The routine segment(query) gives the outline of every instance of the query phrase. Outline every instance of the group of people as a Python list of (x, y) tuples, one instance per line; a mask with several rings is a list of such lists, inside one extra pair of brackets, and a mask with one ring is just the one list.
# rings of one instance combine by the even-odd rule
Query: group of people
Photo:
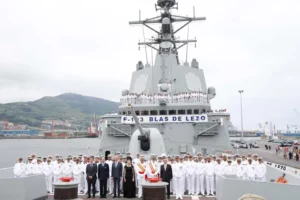
[(160, 177), (164, 182), (168, 182), (167, 191), (167, 196), (170, 197), (171, 192), (175, 195), (177, 199), (182, 199), (184, 194), (195, 195), (214, 195), (216, 192), (215, 188), (217, 175), (233, 175), (241, 179), (256, 181), (265, 181), (266, 171), (266, 167), (262, 159), (255, 154), (246, 156), (232, 155), (233, 156), (220, 155), (202, 156), (200, 152), (194, 156), (189, 153), (183, 156), (169, 156), (163, 155), (159, 156), (153, 155), (149, 158), (137, 154), (134, 158), (128, 153), (122, 156), (118, 152), (115, 156), (108, 155), (106, 161), (104, 156), (86, 156), (80, 155), (73, 158), (70, 154), (64, 162), (60, 156), (56, 156), (54, 161), (51, 156), (41, 158), (34, 155), (28, 157), (27, 162), (24, 163), (21, 157), (14, 167), (14, 171), (15, 177), (21, 177), (36, 174), (45, 174), (47, 192), (52, 193), (52, 183), (58, 181), (62, 177), (73, 177), (75, 181), (79, 182), (78, 192), (88, 194), (88, 197), (95, 196), (96, 193), (100, 192), (100, 197), (105, 198), (109, 192), (115, 197), (120, 197), (121, 190), (126, 198), (132, 198), (136, 197), (136, 188), (138, 198), (142, 197), (142, 184), (148, 178)]
[(139, 95), (135, 93), (131, 93), (127, 95), (122, 95), (120, 100), (121, 104), (126, 105), (130, 103), (131, 104), (157, 104), (161, 101), (164, 101), (168, 103), (204, 103), (202, 104), (208, 103), (207, 94), (203, 92), (197, 91), (193, 91), (191, 92), (185, 92), (173, 94), (173, 95), (169, 93), (155, 93), (154, 95), (150, 94), (143, 93)]
[(283, 157), (286, 159), (299, 161), (300, 153), (300, 149), (298, 149), (298, 146), (286, 147), (280, 147), (280, 144), (276, 149), (276, 154), (280, 154), (281, 152), (283, 153)]

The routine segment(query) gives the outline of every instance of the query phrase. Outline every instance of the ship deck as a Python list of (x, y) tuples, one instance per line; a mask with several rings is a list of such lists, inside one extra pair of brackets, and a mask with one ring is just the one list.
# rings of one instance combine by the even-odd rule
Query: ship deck
[[(183, 200), (216, 200), (216, 198), (214, 197), (202, 197), (192, 196), (194, 197), (189, 196), (185, 196), (184, 195)], [(88, 199), (87, 196), (88, 195), (79, 195), (78, 197), (80, 200), (92, 200), (99, 199), (99, 195), (95, 195), (97, 196), (94, 198), (90, 198)], [(49, 194), (51, 195), (48, 195), (48, 200), (53, 200), (54, 198), (53, 199), (53, 194)], [(117, 200), (125, 200), (129, 198), (124, 198), (120, 197), (122, 198), (114, 198)], [(111, 197), (113, 196), (109, 196), (105, 199), (110, 200), (115, 199)], [(176, 199), (175, 196), (171, 196), (170, 200), (174, 200)], [(132, 200), (140, 200), (143, 198), (132, 198)], [(103, 199), (102, 197), (101, 199)]]
[[(277, 148), (279, 144), (274, 143), (270, 143), (262, 141), (258, 141), (259, 148), (245, 149), (243, 149), (233, 150), (233, 153), (238, 153), (242, 155), (246, 155), (249, 153), (254, 154), (254, 153), (259, 155), (261, 157), (266, 161), (283, 165), (292, 167), (298, 169), (300, 169), (300, 163), (299, 161), (286, 159), (283, 157), (283, 153), (276, 154), (276, 146)], [(266, 150), (265, 147), (266, 144), (271, 146), (271, 150)]]

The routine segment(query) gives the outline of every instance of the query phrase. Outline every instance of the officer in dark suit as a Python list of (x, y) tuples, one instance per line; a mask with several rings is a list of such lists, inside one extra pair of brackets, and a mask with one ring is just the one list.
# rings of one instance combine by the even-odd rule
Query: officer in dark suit
[(118, 187), (118, 196), (120, 199), (120, 179), (122, 176), (122, 170), (123, 166), (122, 165), (119, 161), (119, 157), (117, 156), (114, 157), (114, 162), (112, 164), (112, 175), (114, 183), (114, 194), (113, 198), (116, 198), (116, 191)]
[(95, 185), (97, 177), (96, 174), (97, 176), (97, 164), (93, 162), (94, 160), (94, 159), (91, 155), (90, 160), (90, 162), (91, 163), (87, 164), (86, 169), (88, 188), (88, 198), (91, 198), (91, 185), (93, 188), (93, 198), (95, 197), (96, 189), (95, 190)]
[(172, 172), (172, 168), (170, 164), (167, 164), (167, 160), (165, 157), (163, 161), (164, 164), (161, 165), (160, 172), (160, 176), (163, 182), (167, 182), (168, 183), (167, 188), (167, 196), (169, 200), (170, 198), (170, 182), (173, 177)]
[(109, 166), (106, 162), (105, 164), (105, 159), (106, 158), (102, 157), (99, 165), (98, 166), (98, 176), (100, 184), (100, 198), (106, 198), (107, 190), (107, 181), (109, 177)]

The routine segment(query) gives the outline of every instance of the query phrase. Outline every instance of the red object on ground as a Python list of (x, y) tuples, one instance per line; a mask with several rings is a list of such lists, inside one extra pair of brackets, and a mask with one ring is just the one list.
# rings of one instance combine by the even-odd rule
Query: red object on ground
[(61, 180), (63, 182), (69, 182), (75, 178), (72, 177), (63, 177), (58, 180)]
[(144, 172), (140, 171), (139, 170), (139, 174), (144, 174)]

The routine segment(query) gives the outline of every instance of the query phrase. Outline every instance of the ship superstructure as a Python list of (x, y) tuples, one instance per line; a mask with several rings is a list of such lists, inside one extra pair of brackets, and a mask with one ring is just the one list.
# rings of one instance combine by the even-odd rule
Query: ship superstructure
[[(211, 153), (217, 151), (223, 151), (231, 148), (228, 131), (228, 126), (230, 118), (229, 114), (224, 112), (220, 113), (214, 113), (211, 108), (210, 101), (215, 97), (216, 93), (214, 87), (207, 87), (203, 71), (199, 66), (197, 60), (193, 58), (190, 66), (187, 62), (182, 65), (179, 61), (178, 49), (190, 43), (197, 43), (196, 39), (181, 40), (176, 38), (176, 34), (193, 21), (201, 21), (207, 19), (204, 17), (185, 17), (172, 14), (172, 10), (178, 8), (177, 0), (158, 0), (156, 6), (157, 11), (159, 11), (161, 15), (151, 18), (129, 22), (130, 25), (141, 25), (153, 31), (157, 36), (151, 41), (138, 42), (139, 45), (145, 45), (156, 51), (156, 56), (155, 63), (152, 67), (148, 64), (144, 65), (140, 60), (136, 66), (136, 70), (132, 73), (132, 77), (129, 89), (124, 89), (122, 92), (121, 102), (118, 113), (105, 115), (101, 117), (100, 152), (106, 155), (113, 152), (124, 152), (128, 151), (131, 136), (137, 128), (131, 113), (131, 106), (133, 107), (140, 124), (146, 128), (157, 128), (162, 135), (167, 154), (184, 154), (188, 152), (194, 153), (196, 152)], [(178, 22), (183, 22), (184, 24), (176, 30), (173, 25)], [(153, 24), (159, 24), (161, 29), (157, 30), (150, 26)]]

